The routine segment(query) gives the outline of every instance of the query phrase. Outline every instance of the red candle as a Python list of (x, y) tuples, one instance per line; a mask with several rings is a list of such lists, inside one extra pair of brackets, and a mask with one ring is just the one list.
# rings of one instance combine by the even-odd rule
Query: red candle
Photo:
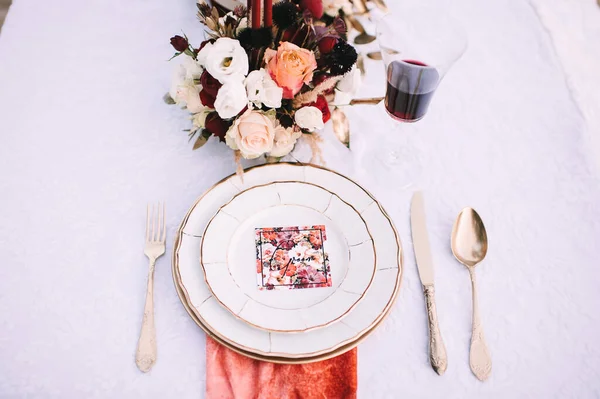
[(265, 0), (264, 3), (264, 26), (267, 27), (271, 27), (272, 25), (272, 0)]
[(252, 0), (251, 10), (252, 12), (252, 28), (255, 29), (259, 29), (261, 26), (261, 10), (260, 1), (262, 0)]

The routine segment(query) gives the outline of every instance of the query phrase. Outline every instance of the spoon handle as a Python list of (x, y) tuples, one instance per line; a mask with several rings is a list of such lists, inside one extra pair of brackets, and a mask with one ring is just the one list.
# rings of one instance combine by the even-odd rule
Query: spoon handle
[(434, 370), (438, 375), (442, 375), (447, 370), (447, 355), (445, 346), (439, 329), (435, 302), (434, 293), (434, 285), (427, 285), (423, 287), (426, 300), (426, 304), (429, 321), (429, 335), (430, 339), (429, 344), (430, 352), (430, 362)]
[(474, 268), (469, 268), (472, 285), (473, 307), (472, 334), (470, 352), (470, 367), (475, 376), (480, 380), (484, 381), (490, 376), (492, 367), (491, 356), (485, 340), (480, 318), (479, 313), (477, 294), (477, 289)]

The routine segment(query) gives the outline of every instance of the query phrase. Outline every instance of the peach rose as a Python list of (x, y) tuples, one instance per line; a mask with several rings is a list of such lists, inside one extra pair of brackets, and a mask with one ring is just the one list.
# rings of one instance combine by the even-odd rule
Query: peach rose
[(279, 87), (283, 88), (283, 99), (292, 99), (300, 90), (304, 83), (310, 82), (313, 77), (313, 72), (317, 66), (316, 60), (313, 52), (288, 42), (281, 42), (277, 50), (267, 49), (264, 57), (267, 70)]
[(261, 112), (249, 109), (236, 119), (226, 134), (226, 144), (234, 150), (239, 150), (242, 156), (247, 159), (253, 159), (258, 157), (265, 153), (270, 152), (273, 147), (275, 132), (273, 121)]

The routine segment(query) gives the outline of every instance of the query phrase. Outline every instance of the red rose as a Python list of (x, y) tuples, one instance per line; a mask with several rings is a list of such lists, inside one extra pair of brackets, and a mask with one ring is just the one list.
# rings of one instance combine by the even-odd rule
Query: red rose
[(319, 19), (323, 16), (323, 5), (322, 0), (301, 0), (300, 3), (300, 7), (303, 11), (305, 10), (309, 10), (313, 16), (314, 18)]
[(221, 142), (225, 141), (225, 135), (229, 127), (228, 123), (219, 117), (217, 112), (213, 112), (208, 114), (205, 121), (205, 129), (210, 132), (215, 136), (218, 137)]
[(177, 35), (173, 37), (170, 40), (171, 45), (175, 48), (176, 51), (181, 52), (186, 51), (184, 50), (188, 49), (189, 44), (187, 40), (183, 37)]
[(292, 43), (296, 44), (298, 46), (302, 47), (303, 44), (307, 38), (308, 38), (312, 31), (310, 27), (307, 25), (305, 25), (300, 28), (296, 30), (296, 31), (292, 37)]
[(314, 86), (316, 86), (322, 83), (326, 80), (331, 77), (329, 74), (325, 73), (318, 73), (320, 74), (315, 74), (315, 75), (312, 82)]
[(327, 36), (320, 40), (318, 44), (319, 50), (322, 54), (326, 54), (330, 53), (335, 45), (338, 41), (338, 38), (331, 36)]
[(317, 108), (321, 111), (323, 116), (322, 118), (324, 123), (326, 123), (331, 117), (331, 115), (328, 103), (326, 99), (323, 95), (319, 95), (321, 96), (318, 96), (317, 101), (309, 104), (306, 104), (306, 106), (313, 106)]
[(216, 96), (213, 96), (209, 94), (206, 90), (201, 90), (199, 94), (200, 98), (201, 101), (203, 105), (210, 108), (214, 108), (214, 103), (216, 99)]
[(284, 42), (289, 41), (292, 39), (296, 32), (297, 32), (298, 28), (297, 26), (292, 26), (292, 27), (285, 29), (283, 32), (280, 42)]
[(216, 99), (217, 92), (221, 88), (222, 84), (205, 70), (202, 74), (200, 78), (201, 84), (204, 92), (205, 90), (207, 94)]

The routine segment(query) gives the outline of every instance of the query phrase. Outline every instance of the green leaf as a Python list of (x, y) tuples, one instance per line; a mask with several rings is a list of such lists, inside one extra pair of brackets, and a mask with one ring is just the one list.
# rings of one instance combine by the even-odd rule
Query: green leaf
[(169, 93), (166, 93), (163, 97), (164, 102), (171, 105), (176, 104), (176, 103), (170, 95)]
[(182, 52), (176, 52), (172, 57), (167, 60), (168, 61), (170, 61), (178, 56), (182, 54)]

